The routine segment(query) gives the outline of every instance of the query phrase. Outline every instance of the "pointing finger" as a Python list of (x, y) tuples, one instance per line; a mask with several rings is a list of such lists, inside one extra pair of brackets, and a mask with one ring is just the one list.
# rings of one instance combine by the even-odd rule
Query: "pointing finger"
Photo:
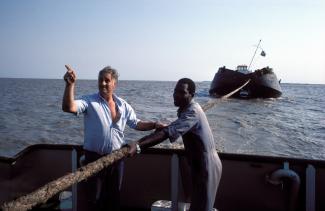
[(70, 72), (73, 71), (73, 70), (70, 65), (65, 65), (66, 69)]

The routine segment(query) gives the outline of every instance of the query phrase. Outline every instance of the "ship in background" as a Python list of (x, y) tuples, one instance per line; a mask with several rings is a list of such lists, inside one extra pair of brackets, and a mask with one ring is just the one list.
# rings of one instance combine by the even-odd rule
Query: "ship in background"
[[(244, 98), (276, 98), (282, 96), (282, 91), (279, 80), (273, 70), (269, 67), (265, 67), (254, 71), (250, 71), (250, 67), (253, 61), (257, 51), (260, 47), (261, 39), (258, 44), (252, 59), (249, 66), (245, 65), (238, 65), (236, 70), (227, 69), (226, 67), (220, 67), (218, 71), (215, 75), (211, 83), (209, 93), (211, 96), (220, 97), (224, 96), (238, 89), (231, 97)], [(266, 55), (263, 49), (260, 55), (264, 56)], [(239, 89), (237, 88), (242, 87)]]

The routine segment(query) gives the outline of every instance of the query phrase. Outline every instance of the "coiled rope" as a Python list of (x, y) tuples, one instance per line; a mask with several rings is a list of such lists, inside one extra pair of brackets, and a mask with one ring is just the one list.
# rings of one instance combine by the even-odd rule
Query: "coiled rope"
[[(77, 183), (82, 181), (99, 172), (110, 165), (126, 157), (128, 153), (128, 147), (124, 147), (115, 151), (110, 154), (103, 157), (78, 169), (74, 172), (61, 177), (26, 195), (22, 196), (15, 200), (9, 202), (5, 202), (0, 208), (4, 211), (23, 211), (31, 209), (38, 204), (44, 203), (58, 193), (64, 190)], [(219, 101), (219, 98), (208, 101), (205, 105), (201, 106), (203, 110), (206, 111), (216, 105)], [(235, 90), (226, 95), (222, 96), (221, 99), (228, 98), (248, 84), (250, 82), (250, 78), (241, 86)]]

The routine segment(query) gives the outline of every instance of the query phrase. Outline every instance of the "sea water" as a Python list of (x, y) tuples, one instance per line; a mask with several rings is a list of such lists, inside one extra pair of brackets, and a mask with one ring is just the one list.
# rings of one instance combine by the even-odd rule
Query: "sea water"
[[(215, 106), (206, 112), (215, 139), (217, 150), (222, 152), (279, 156), (285, 156), (310, 159), (325, 159), (325, 99), (323, 93), (325, 93), (325, 85), (295, 84), (281, 84), (284, 94), (278, 99), (254, 99), (250, 100), (230, 99), (217, 99)], [(83, 117), (63, 112), (61, 108), (62, 98), (65, 85), (64, 80), (48, 79), (12, 79), (0, 78), (0, 156), (11, 157), (29, 145), (38, 144), (83, 144)], [(139, 119), (146, 120), (157, 120), (168, 123), (176, 119), (177, 108), (173, 104), (172, 94), (176, 82), (162, 81), (119, 81), (116, 93), (130, 103), (136, 112)], [(98, 89), (96, 80), (78, 80), (76, 87), (76, 97), (87, 94), (96, 93)], [(196, 82), (197, 88), (195, 100), (202, 105), (213, 99), (208, 94), (210, 82)], [(126, 141), (134, 141), (150, 133), (136, 131), (127, 127), (125, 134)], [(167, 140), (160, 146), (165, 147), (172, 147)]]

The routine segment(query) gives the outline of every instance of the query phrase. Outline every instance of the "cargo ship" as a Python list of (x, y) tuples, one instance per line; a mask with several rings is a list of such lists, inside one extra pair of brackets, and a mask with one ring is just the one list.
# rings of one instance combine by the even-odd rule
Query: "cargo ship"
[(282, 91), (279, 80), (271, 68), (267, 67), (250, 72), (246, 65), (239, 65), (236, 70), (227, 69), (226, 67), (221, 67), (215, 75), (212, 82), (210, 86), (209, 93), (212, 96), (218, 97), (223, 96), (229, 93), (242, 85), (248, 81), (250, 82), (231, 96), (233, 97), (242, 98), (276, 98), (282, 96)]
[(219, 68), (212, 81), (210, 87), (209, 92), (210, 96), (221, 97), (236, 90), (231, 96), (239, 98), (276, 98), (282, 96), (282, 90), (278, 79), (272, 68), (268, 67), (268, 66), (251, 72), (250, 68), (254, 60), (257, 50), (262, 49), (260, 55), (264, 57), (266, 54), (264, 50), (260, 47), (261, 39), (258, 44), (248, 67), (245, 65), (238, 65), (236, 70), (229, 69), (224, 66)]

